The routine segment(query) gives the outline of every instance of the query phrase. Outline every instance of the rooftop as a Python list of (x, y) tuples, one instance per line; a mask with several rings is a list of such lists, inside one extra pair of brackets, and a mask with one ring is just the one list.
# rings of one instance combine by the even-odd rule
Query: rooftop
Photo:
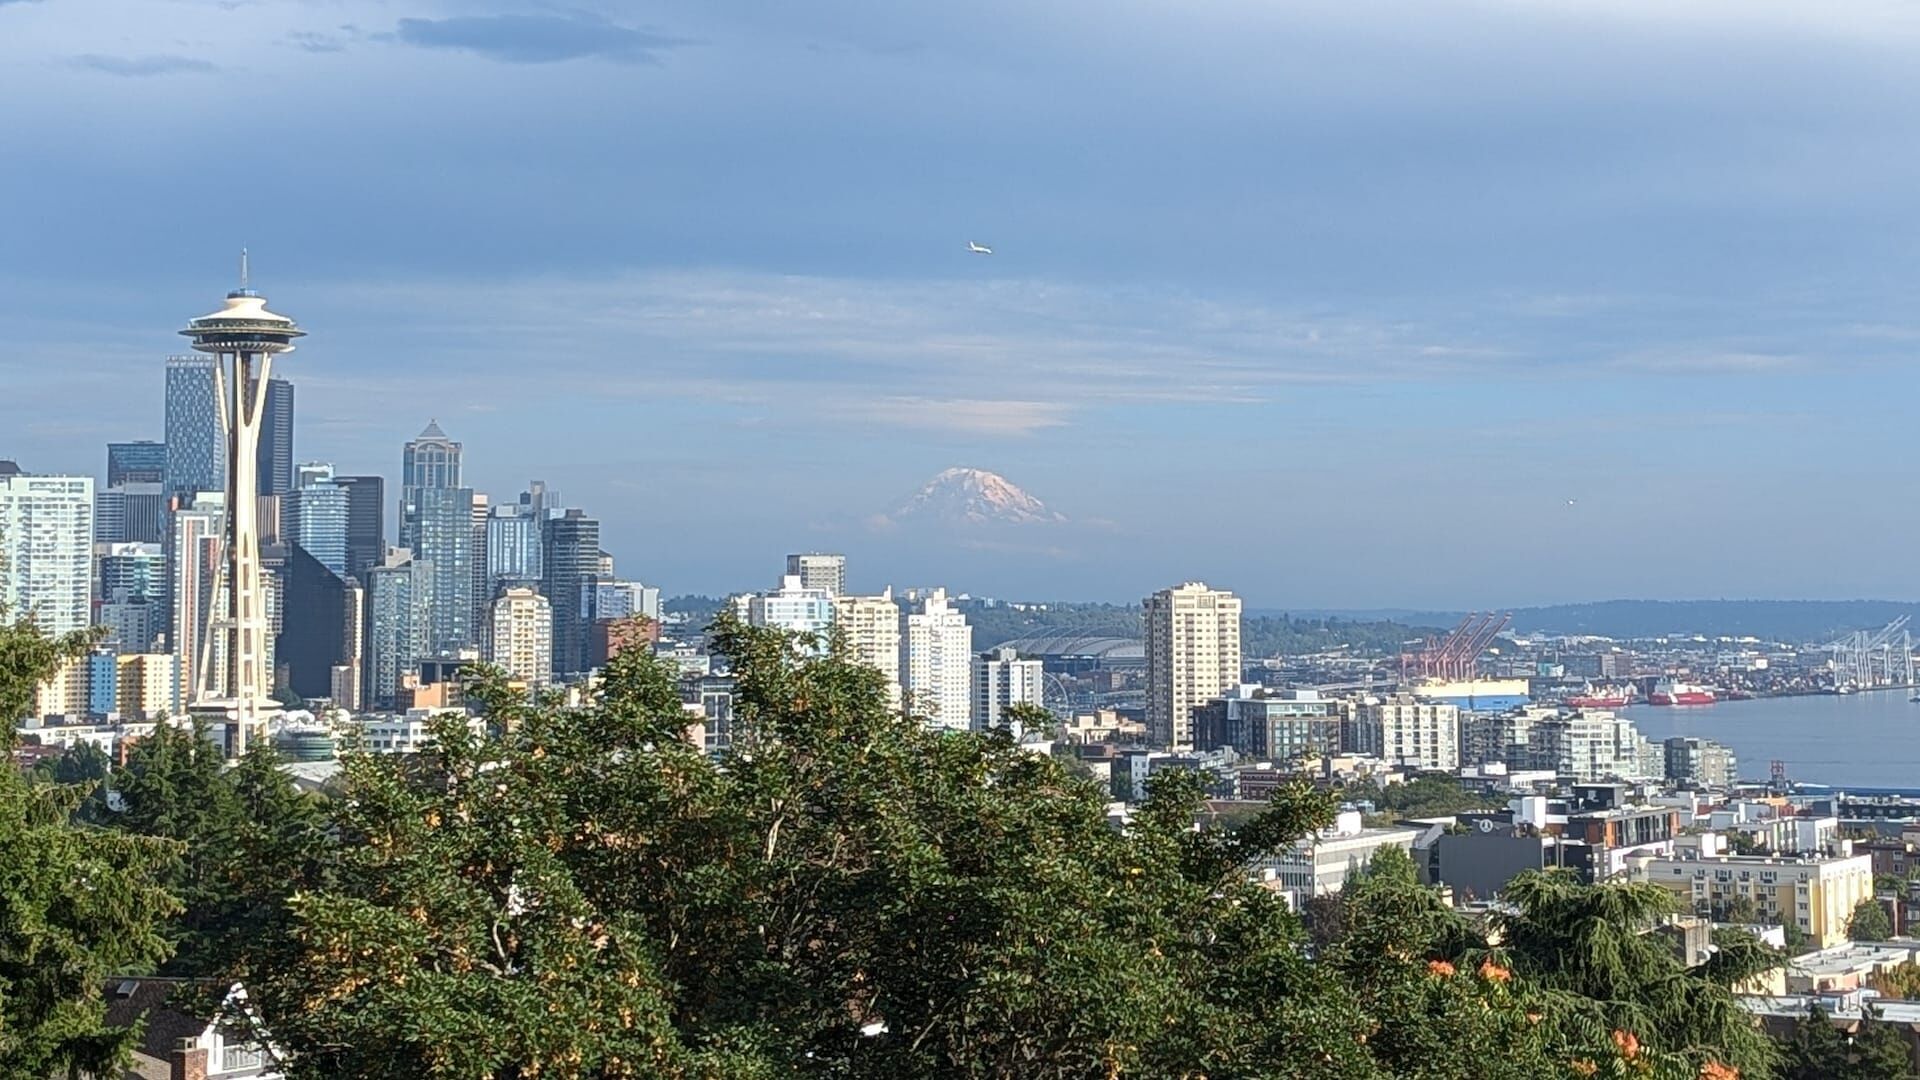
[(1863, 1004), (1870, 1004), (1882, 1021), (1920, 1025), (1920, 1001), (1884, 998), (1870, 992), (1853, 991), (1846, 993), (1822, 994), (1797, 994), (1770, 996), (1744, 996), (1739, 999), (1742, 1006), (1750, 1012), (1760, 1016), (1793, 1017), (1804, 1016), (1815, 1006), (1836, 1019), (1857, 1021), (1863, 1019)]

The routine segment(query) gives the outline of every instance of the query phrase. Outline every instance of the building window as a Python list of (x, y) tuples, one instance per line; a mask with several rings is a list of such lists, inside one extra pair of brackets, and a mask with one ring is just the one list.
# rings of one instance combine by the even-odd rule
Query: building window
[(264, 1053), (257, 1047), (246, 1045), (227, 1044), (223, 1046), (220, 1061), (220, 1072), (230, 1072), (248, 1069), (259, 1069), (264, 1063)]

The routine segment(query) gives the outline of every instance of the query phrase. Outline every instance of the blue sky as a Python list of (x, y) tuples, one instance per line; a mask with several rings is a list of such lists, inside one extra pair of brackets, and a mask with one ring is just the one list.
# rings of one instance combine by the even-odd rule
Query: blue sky
[[(1920, 508), (1907, 480), (1920, 327), (1920, 137), (1920, 7), (1905, 3), (1608, 0), (1334, 3), (1084, 0), (923, 5), (892, 2), (544, 4), (351, 0), (0, 0), (0, 329), (0, 453), (38, 470), (99, 470), (104, 440), (159, 435), (161, 362), (183, 320), (216, 304), (242, 243), (254, 250), (257, 285), (312, 332), (286, 367), (300, 387), (299, 456), (392, 475), (402, 442), (433, 416), (466, 445), (472, 482), (505, 497), (536, 475), (601, 517), (622, 571), (677, 593), (768, 582), (786, 549), (846, 549), (855, 586), (931, 582), (1004, 595), (1126, 599), (1191, 576), (1238, 590), (1257, 606), (1501, 606), (1610, 596), (1915, 596), (1906, 556)], [(999, 471), (1074, 519), (1009, 536), (903, 535), (866, 524), (950, 464)]]

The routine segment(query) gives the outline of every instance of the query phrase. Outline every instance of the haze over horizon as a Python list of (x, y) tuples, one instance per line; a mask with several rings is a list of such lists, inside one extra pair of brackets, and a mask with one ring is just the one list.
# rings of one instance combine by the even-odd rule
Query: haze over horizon
[[(1920, 9), (1906, 4), (1491, 0), (1473, 3), (982, 4), (932, 10), (875, 2), (697, 4), (0, 0), (0, 95), (36, 106), (0, 111), (0, 198), (17, 210), (0, 240), (8, 437), (0, 451), (32, 471), (100, 473), (106, 440), (161, 437), (161, 367), (186, 319), (215, 308), (245, 244), (261, 290), (312, 333), (281, 369), (299, 387), (298, 457), (395, 477), (402, 444), (433, 418), (465, 445), (470, 484), (503, 499), (537, 476), (600, 519), (622, 572), (677, 594), (770, 585), (787, 550), (845, 550), (854, 587), (937, 584), (988, 596), (1126, 601), (1198, 577), (1269, 609), (1480, 609), (1618, 597), (1913, 597), (1907, 550), (1920, 510), (1907, 492), (1920, 250), (1911, 193), (1920, 177)], [(980, 530), (890, 528), (878, 520), (953, 465), (999, 472), (1068, 519)]]

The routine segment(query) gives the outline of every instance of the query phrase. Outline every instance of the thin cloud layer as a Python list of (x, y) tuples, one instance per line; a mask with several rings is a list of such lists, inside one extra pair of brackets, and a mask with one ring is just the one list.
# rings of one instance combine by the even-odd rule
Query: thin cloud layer
[(187, 73), (204, 74), (217, 72), (217, 65), (202, 59), (173, 55), (123, 56), (96, 54), (83, 54), (70, 58), (69, 63), (72, 67), (120, 77), (143, 78)]
[(421, 48), (459, 50), (506, 63), (545, 64), (584, 59), (598, 59), (631, 64), (659, 64), (661, 53), (686, 45), (687, 41), (617, 24), (593, 14), (462, 16), (440, 19), (402, 18), (393, 35), (400, 43)]

